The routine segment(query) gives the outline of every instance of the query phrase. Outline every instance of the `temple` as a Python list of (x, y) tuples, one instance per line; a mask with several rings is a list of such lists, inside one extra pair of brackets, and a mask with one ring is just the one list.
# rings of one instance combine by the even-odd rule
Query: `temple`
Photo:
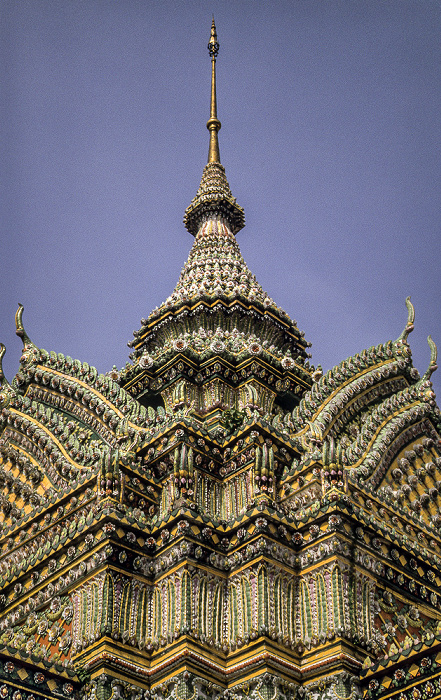
[(293, 320), (266, 294), (244, 262), (235, 235), (245, 226), (244, 212), (233, 196), (220, 160), (216, 90), (216, 61), (219, 48), (214, 20), (208, 47), (212, 65), (208, 160), (198, 191), (185, 212), (184, 223), (195, 241), (172, 294), (141, 323), (131, 342), (130, 361), (124, 369), (101, 374), (86, 362), (39, 348), (25, 331), (21, 304), (16, 315), (16, 330), (24, 346), (18, 371), (10, 384), (0, 367), (0, 700), (295, 700), (387, 700), (424, 700), (441, 696), (441, 418), (429, 377), (436, 368), (436, 346), (430, 338), (431, 362), (422, 377), (412, 364), (409, 335), (414, 325), (414, 310), (409, 298), (400, 337), (359, 352), (325, 373), (310, 363), (309, 344)]

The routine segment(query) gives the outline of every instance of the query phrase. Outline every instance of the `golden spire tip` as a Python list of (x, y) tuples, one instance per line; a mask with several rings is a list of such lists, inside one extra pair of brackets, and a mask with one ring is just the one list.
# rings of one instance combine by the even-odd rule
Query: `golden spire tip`
[(221, 124), (217, 117), (216, 81), (216, 60), (219, 50), (219, 42), (218, 44), (215, 22), (213, 17), (211, 27), (211, 33), (208, 45), (208, 49), (212, 64), (211, 94), (210, 113), (210, 118), (207, 123), (207, 127), (210, 133), (210, 139), (208, 159), (208, 163), (215, 162), (220, 163), (220, 156), (218, 138), (218, 132), (221, 127)]

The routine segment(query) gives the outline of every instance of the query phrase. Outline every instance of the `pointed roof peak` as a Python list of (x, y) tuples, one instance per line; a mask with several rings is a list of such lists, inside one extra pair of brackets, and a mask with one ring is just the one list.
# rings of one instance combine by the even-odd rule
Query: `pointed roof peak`
[(210, 133), (208, 161), (204, 169), (198, 192), (185, 212), (184, 223), (187, 229), (192, 235), (196, 236), (202, 224), (211, 217), (216, 216), (226, 221), (235, 235), (245, 224), (244, 211), (236, 202), (232, 194), (225, 174), (225, 170), (220, 161), (218, 134), (221, 124), (217, 116), (216, 77), (216, 60), (219, 50), (216, 28), (213, 16), (211, 27), (211, 33), (208, 45), (208, 49), (212, 65), (211, 84), (210, 117), (207, 123), (207, 127)]

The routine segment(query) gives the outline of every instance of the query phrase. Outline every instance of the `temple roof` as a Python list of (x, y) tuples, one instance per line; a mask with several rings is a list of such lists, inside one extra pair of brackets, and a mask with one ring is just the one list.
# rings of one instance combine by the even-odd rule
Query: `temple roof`
[[(413, 366), (408, 337), (414, 326), (414, 308), (407, 298), (408, 321), (399, 338), (362, 351), (323, 374), (306, 363), (306, 342), (294, 323), (264, 292), (244, 262), (234, 235), (234, 203), (219, 158), (213, 82), (209, 159), (190, 219), (198, 225), (194, 245), (173, 293), (136, 334), (134, 376), (99, 373), (87, 363), (37, 347), (24, 330), (21, 304), (16, 315), (16, 331), (24, 343), (18, 372), (10, 384), (1, 369), (5, 348), (0, 343), (0, 700), (76, 700), (220, 698), (362, 698), (358, 679), (364, 675), (366, 700), (432, 698), (441, 686), (441, 417), (429, 379), (437, 367), (437, 348), (429, 336), (430, 365), (422, 377)], [(214, 22), (209, 47), (213, 61), (218, 49)]]

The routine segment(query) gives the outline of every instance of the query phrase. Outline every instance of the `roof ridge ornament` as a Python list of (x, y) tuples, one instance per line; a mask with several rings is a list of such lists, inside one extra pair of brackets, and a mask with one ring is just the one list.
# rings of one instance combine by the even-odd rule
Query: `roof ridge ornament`
[(6, 349), (5, 345), (2, 343), (0, 343), (0, 387), (4, 381), (8, 386), (10, 382), (7, 382), (6, 378), (3, 371), (2, 363), (4, 355), (5, 355)]
[(407, 344), (408, 335), (414, 330), (415, 312), (414, 306), (411, 302), (411, 298), (412, 297), (408, 296), (405, 301), (408, 311), (408, 318), (406, 326), (401, 334), (398, 338), (396, 342), (401, 341)]
[(3, 358), (6, 352), (6, 348), (4, 344), (0, 342), (0, 409), (6, 408), (9, 404), (15, 393), (14, 389), (6, 378), (3, 369)]
[(437, 346), (429, 334), (427, 340), (431, 353), (430, 363), (428, 368), (422, 378), (423, 381), (430, 379), (431, 375), (438, 369), (437, 360)]
[(22, 339), (24, 347), (28, 345), (34, 345), (34, 344), (29, 337), (26, 332), (23, 325), (22, 318), (24, 308), (22, 304), (19, 302), (17, 313), (16, 311), (15, 317), (16, 331), (16, 335)]

